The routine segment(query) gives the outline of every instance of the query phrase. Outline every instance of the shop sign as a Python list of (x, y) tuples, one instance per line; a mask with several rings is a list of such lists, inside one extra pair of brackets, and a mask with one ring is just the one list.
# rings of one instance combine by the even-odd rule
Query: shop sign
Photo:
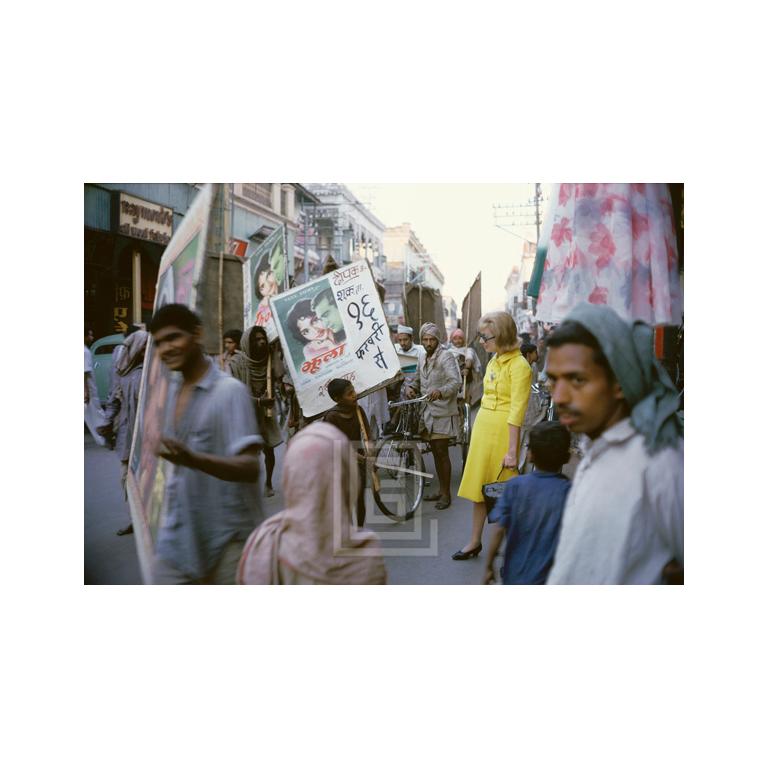
[(146, 201), (121, 192), (119, 203), (119, 233), (131, 237), (164, 245), (169, 244), (173, 231), (173, 209)]

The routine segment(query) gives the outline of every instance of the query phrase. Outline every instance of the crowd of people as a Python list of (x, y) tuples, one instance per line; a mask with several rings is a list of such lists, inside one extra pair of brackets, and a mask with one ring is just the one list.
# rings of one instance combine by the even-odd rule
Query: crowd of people
[[(482, 394), (457, 495), (473, 503), (467, 541), (451, 558), (459, 562), (480, 556), (486, 522), (491, 525), (483, 582), (511, 584), (680, 583), (683, 563), (683, 442), (678, 393), (653, 353), (652, 329), (642, 323), (628, 324), (608, 307), (582, 304), (537, 345), (519, 336), (512, 316), (504, 312), (490, 312), (479, 320), (477, 340), (490, 357), (483, 375), (479, 358), (460, 329), (445, 343), (433, 322), (421, 326), (416, 344), (412, 327), (398, 326), (395, 345), (403, 370), (397, 389), (401, 399), (425, 398), (418, 431), (433, 455), (437, 488), (423, 500), (441, 511), (452, 505), (450, 444), (459, 429), (460, 405), (482, 381)], [(313, 422), (291, 416), (298, 429), (288, 443), (281, 469), (283, 511), (265, 520), (261, 504), (261, 453), (265, 463), (264, 496), (274, 496), (275, 448), (285, 440), (275, 416), (276, 392), (296, 402), (277, 344), (270, 345), (263, 326), (225, 332), (223, 355), (215, 360), (204, 353), (200, 318), (184, 305), (169, 304), (156, 311), (147, 330), (135, 329), (116, 354), (102, 437), (116, 443), (125, 481), (145, 350), (150, 335), (162, 363), (173, 373), (159, 455), (175, 467), (165, 487), (165, 513), (157, 535), (153, 583), (328, 584), (386, 584), (383, 554), (375, 534), (365, 530), (365, 485), (378, 482), (372, 467), (374, 434), (351, 383), (335, 378), (327, 387), (335, 406)], [(557, 418), (549, 421), (532, 393), (545, 378)], [(571, 481), (561, 471), (572, 458), (572, 435), (582, 436), (579, 464)], [(503, 492), (491, 511), (486, 505), (485, 486), (503, 481)], [(92, 398), (86, 341), (86, 403)], [(503, 549), (501, 570), (494, 565)]]

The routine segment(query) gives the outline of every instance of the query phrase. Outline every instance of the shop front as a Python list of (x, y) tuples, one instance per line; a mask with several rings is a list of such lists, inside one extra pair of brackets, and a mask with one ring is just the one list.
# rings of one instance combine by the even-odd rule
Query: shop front
[[(168, 187), (188, 187), (192, 185), (137, 185), (146, 188), (157, 187), (165, 199), (154, 201), (142, 198), (121, 189), (85, 184), (84, 272), (84, 319), (97, 337), (124, 332), (131, 323), (147, 323), (151, 317), (161, 256), (174, 231), (174, 222), (183, 212), (168, 205)], [(175, 196), (184, 204), (191, 196), (183, 194)]]

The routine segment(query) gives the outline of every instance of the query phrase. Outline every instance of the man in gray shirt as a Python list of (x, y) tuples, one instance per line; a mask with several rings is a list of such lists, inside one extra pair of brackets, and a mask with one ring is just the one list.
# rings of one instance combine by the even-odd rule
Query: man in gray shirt
[(160, 359), (172, 372), (159, 456), (172, 464), (166, 483), (162, 517), (158, 533), (153, 582), (161, 584), (233, 584), (241, 551), (247, 537), (262, 519), (258, 489), (259, 451), (262, 444), (249, 395), (243, 384), (217, 369), (203, 352), (201, 319), (183, 304), (169, 304), (159, 309), (151, 321), (150, 331)]

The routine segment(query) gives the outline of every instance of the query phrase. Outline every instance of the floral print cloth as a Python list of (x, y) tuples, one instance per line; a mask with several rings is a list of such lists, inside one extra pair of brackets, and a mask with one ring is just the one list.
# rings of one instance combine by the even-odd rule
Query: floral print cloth
[(641, 320), (651, 325), (679, 325), (682, 321), (682, 297), (678, 268), (678, 255), (670, 193), (667, 184), (555, 184), (543, 235), (549, 240), (537, 307), (536, 320), (559, 324), (578, 303), (585, 302), (608, 305), (627, 320)]

